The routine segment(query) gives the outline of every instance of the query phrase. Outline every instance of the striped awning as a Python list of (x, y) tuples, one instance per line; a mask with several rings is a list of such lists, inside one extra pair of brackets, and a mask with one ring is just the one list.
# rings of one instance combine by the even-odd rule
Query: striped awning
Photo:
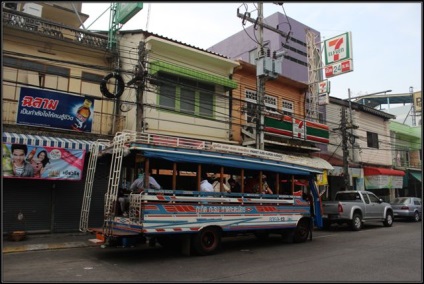
[(90, 146), (95, 141), (90, 141), (84, 140), (63, 138), (44, 136), (37, 135), (23, 134), (13, 133), (7, 132), (3, 132), (2, 139), (2, 143), (8, 143), (25, 144), (31, 146), (50, 147), (67, 148), (65, 149), (83, 150), (90, 151)]

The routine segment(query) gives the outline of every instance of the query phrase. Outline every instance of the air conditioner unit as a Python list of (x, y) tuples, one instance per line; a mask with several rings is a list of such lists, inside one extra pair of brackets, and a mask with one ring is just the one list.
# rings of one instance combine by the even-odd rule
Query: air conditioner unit
[(38, 17), (41, 17), (42, 13), (42, 10), (43, 6), (38, 4), (32, 3), (27, 3), (23, 5), (23, 9), (22, 12)]

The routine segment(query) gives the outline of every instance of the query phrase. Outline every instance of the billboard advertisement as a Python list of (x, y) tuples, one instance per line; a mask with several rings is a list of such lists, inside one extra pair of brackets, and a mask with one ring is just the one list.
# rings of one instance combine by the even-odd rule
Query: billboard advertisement
[(86, 150), (74, 150), (57, 147), (31, 146), (23, 144), (18, 144), (2, 143), (2, 174), (4, 178), (46, 179), (49, 180), (72, 180), (77, 181), (81, 180), (84, 164), (85, 154)]
[(64, 93), (35, 88), (21, 87), (20, 96), (18, 103), (17, 124), (33, 125), (71, 130), (82, 132), (91, 132), (94, 109), (94, 99), (91, 98), (75, 96)]

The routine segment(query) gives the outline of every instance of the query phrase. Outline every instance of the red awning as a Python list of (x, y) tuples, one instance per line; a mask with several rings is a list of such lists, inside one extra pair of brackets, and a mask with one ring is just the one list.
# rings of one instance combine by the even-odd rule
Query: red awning
[(365, 167), (364, 167), (364, 174), (365, 176), (378, 175), (400, 176), (404, 176), (405, 174), (405, 172), (403, 171), (390, 169), (384, 168)]

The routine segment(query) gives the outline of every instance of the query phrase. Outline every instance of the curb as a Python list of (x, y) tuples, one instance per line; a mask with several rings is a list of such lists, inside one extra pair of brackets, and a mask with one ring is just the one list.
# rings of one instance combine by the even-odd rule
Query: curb
[(93, 245), (85, 242), (67, 242), (65, 243), (41, 244), (24, 245), (20, 246), (16, 246), (4, 247), (2, 251), (4, 254), (7, 253), (23, 252), (28, 251), (49, 250), (59, 249), (74, 248), (78, 248), (91, 246)]

